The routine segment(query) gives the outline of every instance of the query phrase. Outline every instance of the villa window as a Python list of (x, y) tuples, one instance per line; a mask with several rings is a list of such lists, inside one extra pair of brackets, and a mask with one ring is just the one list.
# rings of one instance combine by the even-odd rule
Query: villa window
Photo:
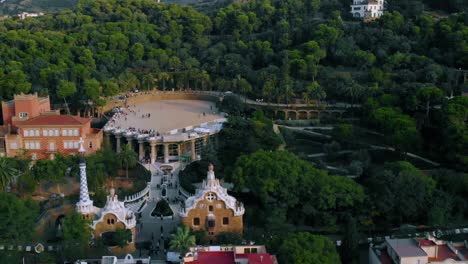
[(24, 130), (24, 136), (27, 137), (29, 136), (29, 130)]
[(48, 136), (49, 135), (48, 130), (43, 130), (43, 136)]
[(200, 218), (197, 217), (193, 219), (193, 225), (195, 226), (199, 226), (200, 224)]
[(223, 217), (223, 225), (229, 225), (229, 218), (227, 217)]
[(65, 130), (62, 130), (62, 136), (68, 136), (68, 134), (67, 130), (63, 129)]
[(209, 207), (209, 211), (213, 211), (213, 206), (211, 204)]
[(35, 135), (36, 137), (40, 136), (40, 130), (36, 129), (38, 130), (35, 130)]
[(244, 248), (244, 254), (250, 254), (251, 252), (250, 248)]
[(54, 131), (54, 136), (59, 136), (59, 131), (60, 130), (56, 129)]
[(89, 148), (92, 149), (93, 148), (93, 144), (91, 140), (89, 143)]
[(75, 129), (73, 132), (74, 137), (75, 136), (79, 136), (79, 132), (78, 129)]
[(26, 118), (28, 115), (28, 113), (24, 112), (20, 112), (19, 115), (20, 118)]

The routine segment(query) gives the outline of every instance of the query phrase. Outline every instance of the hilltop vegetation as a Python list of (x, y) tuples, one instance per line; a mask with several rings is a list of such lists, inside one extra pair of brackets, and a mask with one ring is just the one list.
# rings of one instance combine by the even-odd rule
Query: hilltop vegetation
[[(104, 104), (109, 96), (135, 89), (173, 89), (230, 90), (255, 98), (262, 98), (267, 101), (290, 102), (299, 98), (306, 102), (336, 99), (364, 105), (362, 113), (368, 125), (383, 132), (391, 143), (403, 151), (426, 152), (440, 160), (457, 164), (466, 164), (466, 99), (445, 100), (445, 96), (459, 95), (464, 86), (462, 73), (457, 69), (468, 64), (466, 13), (454, 14), (446, 18), (437, 20), (423, 13), (415, 16), (405, 17), (396, 11), (386, 14), (379, 21), (368, 23), (343, 21), (338, 10), (346, 8), (338, 1), (263, 0), (244, 3), (233, 3), (209, 16), (187, 6), (161, 4), (144, 0), (120, 1), (94, 1), (82, 0), (75, 11), (66, 10), (34, 19), (18, 20), (6, 19), (0, 25), (0, 98), (11, 99), (13, 94), (23, 92), (38, 92), (42, 95), (48, 94), (55, 103), (70, 101), (72, 111), (86, 107), (96, 108)], [(401, 5), (393, 4), (395, 9), (402, 9)]]
[(6, 0), (0, 4), (0, 16), (14, 16), (23, 12), (36, 13), (46, 13), (55, 12), (59, 11), (63, 9), (73, 9), (79, 1), (77, 0), (44, 0), (40, 1), (28, 0)]

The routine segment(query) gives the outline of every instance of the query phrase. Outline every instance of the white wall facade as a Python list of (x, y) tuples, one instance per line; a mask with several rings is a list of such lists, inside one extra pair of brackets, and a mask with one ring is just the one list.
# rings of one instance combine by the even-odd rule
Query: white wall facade
[(350, 11), (354, 17), (359, 18), (378, 18), (382, 16), (384, 12), (384, 0), (366, 1), (368, 0), (353, 0), (353, 2), (351, 5), (351, 11)]

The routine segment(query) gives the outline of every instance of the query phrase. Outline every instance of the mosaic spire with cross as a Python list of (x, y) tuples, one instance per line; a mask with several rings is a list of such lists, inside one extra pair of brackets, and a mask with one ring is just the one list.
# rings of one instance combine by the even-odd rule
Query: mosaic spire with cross
[(93, 201), (90, 200), (88, 188), (87, 184), (86, 163), (84, 158), (85, 150), (83, 146), (84, 141), (81, 137), (79, 143), (79, 148), (78, 152), (80, 153), (80, 162), (79, 166), (80, 172), (80, 198), (78, 203), (77, 204), (77, 211), (83, 214), (87, 214), (91, 212), (93, 206)]

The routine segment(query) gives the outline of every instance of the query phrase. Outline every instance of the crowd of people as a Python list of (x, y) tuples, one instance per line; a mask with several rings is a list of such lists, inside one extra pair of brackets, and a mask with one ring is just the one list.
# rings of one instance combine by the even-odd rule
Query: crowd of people
[[(127, 121), (127, 118), (131, 118), (131, 114), (132, 115), (136, 117), (138, 112), (139, 114), (140, 110), (136, 111), (132, 109), (133, 108), (127, 106), (126, 108), (120, 107), (121, 108), (116, 108), (115, 112), (111, 119), (110, 119), (106, 125), (107, 126), (114, 127), (117, 121), (123, 118)], [(131, 127), (123, 128), (119, 126), (118, 125), (117, 129), (124, 129), (130, 132), (136, 132), (139, 134), (146, 134), (150, 136), (151, 137), (156, 137), (161, 136), (159, 132), (153, 129), (142, 129), (130, 126)], [(139, 116), (143, 119), (151, 117), (151, 113), (144, 113)]]

